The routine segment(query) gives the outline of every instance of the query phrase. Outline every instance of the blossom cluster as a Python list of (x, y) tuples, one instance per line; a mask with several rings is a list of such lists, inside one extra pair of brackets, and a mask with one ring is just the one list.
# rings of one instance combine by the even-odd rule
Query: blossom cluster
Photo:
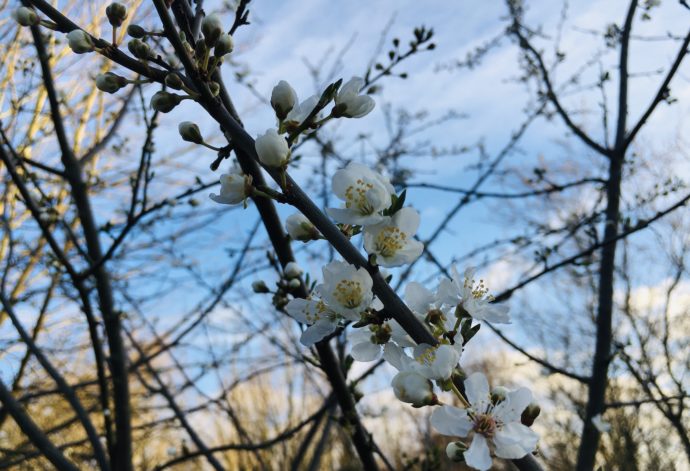
[[(397, 371), (391, 384), (395, 397), (415, 407), (432, 407), (431, 424), (441, 434), (456, 437), (472, 436), (470, 446), (463, 441), (451, 441), (445, 450), (450, 458), (480, 470), (489, 469), (492, 464), (491, 453), (506, 459), (522, 458), (536, 449), (538, 437), (529, 427), (539, 413), (539, 407), (532, 403), (532, 394), (526, 387), (512, 391), (499, 387), (492, 390), (482, 373), (465, 374), (459, 365), (464, 350), (481, 325), (475, 322), (510, 323), (508, 307), (494, 302), (483, 281), (477, 279), (473, 267), (461, 274), (453, 267), (448, 278), (441, 278), (434, 292), (414, 281), (406, 285), (404, 299), (411, 312), (435, 341), (417, 344), (376, 297), (371, 273), (412, 263), (421, 256), (425, 246), (416, 237), (421, 217), (414, 208), (404, 206), (406, 191), (398, 194), (388, 178), (363, 164), (352, 162), (332, 175), (332, 192), (341, 202), (339, 207), (325, 208), (345, 237), (362, 236), (362, 244), (368, 255), (367, 266), (356, 266), (344, 261), (333, 261), (322, 267), (322, 282), (311, 289), (306, 298), (290, 295), (310, 284), (302, 281), (303, 271), (295, 262), (285, 265), (274, 301), (275, 306), (306, 326), (299, 341), (308, 347), (346, 331), (351, 344), (351, 356), (355, 361), (368, 362), (382, 357)], [(277, 123), (255, 139), (254, 148), (258, 160), (266, 169), (282, 176), (281, 189), (287, 193), (286, 172), (291, 160), (291, 148), (301, 135), (317, 130), (332, 119), (364, 117), (374, 109), (376, 103), (364, 90), (367, 84), (363, 78), (353, 77), (348, 81), (331, 84), (321, 94), (299, 101), (296, 91), (284, 80), (273, 88), (270, 101)], [(211, 13), (201, 21), (202, 40), (192, 47), (181, 33), (179, 39), (199, 70), (209, 78), (234, 47), (233, 37), (225, 32), (219, 16)], [(248, 198), (271, 198), (287, 203), (286, 195), (268, 187), (255, 187), (252, 177), (234, 165), (228, 173), (220, 176), (220, 193), (209, 195), (214, 202), (229, 205), (246, 204)], [(185, 91), (185, 95), (160, 90), (151, 97), (151, 107), (161, 113), (170, 112), (184, 100), (198, 100), (202, 92), (219, 95), (221, 85), (209, 79), (199, 88), (170, 69), (164, 81), (169, 89)], [(136, 59), (144, 62), (154, 59), (146, 38), (163, 34), (133, 24), (128, 26), (128, 50)], [(287, 217), (286, 229), (291, 239), (306, 242), (324, 238), (315, 224), (300, 212)], [(202, 132), (194, 122), (184, 121), (177, 127), (183, 140), (218, 151), (217, 163), (229, 157), (231, 146), (219, 148), (205, 142)], [(75, 54), (84, 54), (101, 50), (104, 43), (79, 28), (66, 34), (68, 45)], [(131, 84), (146, 83), (106, 72), (96, 78), (96, 86), (105, 93), (113, 93)], [(55, 26), (29, 7), (18, 7), (12, 17), (22, 26)], [(116, 47), (116, 31), (127, 19), (127, 8), (114, 2), (105, 10), (113, 31), (112, 46)], [(252, 286), (256, 293), (272, 293), (267, 285), (258, 279)], [(598, 416), (597, 428), (607, 426)], [(323, 112), (330, 103), (332, 107), (324, 117)]]

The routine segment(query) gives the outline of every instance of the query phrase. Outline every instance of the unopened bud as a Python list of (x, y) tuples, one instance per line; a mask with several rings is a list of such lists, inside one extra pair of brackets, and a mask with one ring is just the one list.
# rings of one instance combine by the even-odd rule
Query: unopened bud
[(121, 26), (127, 16), (127, 8), (123, 5), (116, 2), (112, 2), (106, 9), (106, 15), (108, 19), (110, 24), (116, 28)]
[(128, 48), (131, 53), (136, 57), (140, 59), (145, 60), (149, 58), (150, 54), (150, 47), (144, 42), (139, 39), (134, 38), (128, 42)]
[(36, 12), (32, 8), (21, 6), (12, 11), (12, 18), (20, 25), (26, 27), (34, 26), (39, 24), (40, 19)]
[(199, 144), (203, 143), (204, 141), (199, 128), (195, 123), (187, 121), (183, 121), (178, 126), (178, 130), (183, 140), (194, 143)]
[(130, 37), (138, 39), (142, 39), (143, 38), (147, 35), (147, 31), (142, 27), (136, 24), (130, 24), (127, 28), (127, 33)]
[(182, 89), (183, 85), (184, 85), (182, 80), (178, 74), (174, 73), (170, 73), (166, 75), (165, 80), (165, 84), (169, 87), (173, 89), (178, 90)]
[(285, 119), (287, 115), (294, 107), (297, 101), (297, 96), (295, 90), (290, 86), (288, 82), (282, 80), (272, 89), (271, 100), (271, 104), (276, 113), (276, 116), (281, 120)]
[(494, 405), (505, 400), (506, 397), (509, 392), (508, 389), (502, 386), (495, 386), (491, 391), (491, 400)]
[(128, 84), (128, 80), (124, 77), (118, 75), (111, 72), (106, 72), (105, 74), (101, 74), (97, 76), (96, 81), (96, 85), (98, 89), (104, 92), (109, 93), (115, 93)]
[(529, 404), (521, 414), (521, 423), (526, 426), (531, 426), (535, 422), (536, 418), (540, 415), (541, 409), (538, 404), (533, 402)]
[(303, 242), (319, 239), (320, 237), (320, 233), (312, 223), (301, 213), (295, 213), (287, 218), (285, 223), (287, 232), (293, 240), (299, 240)]
[(298, 278), (294, 278), (289, 281), (288, 286), (291, 289), (298, 289), (301, 285), (301, 283), (299, 279)]
[(468, 449), (467, 445), (462, 442), (458, 441), (456, 442), (451, 442), (447, 445), (446, 449), (446, 453), (449, 459), (455, 462), (464, 462), (465, 460), (464, 454)]
[(77, 54), (81, 54), (91, 52), (95, 49), (93, 42), (90, 36), (84, 31), (80, 29), (75, 29), (68, 33), (67, 36), (68, 44), (72, 51)]
[(220, 17), (215, 13), (205, 17), (202, 21), (201, 29), (206, 43), (209, 47), (213, 47), (223, 31)]
[(151, 108), (157, 111), (164, 113), (170, 112), (173, 109), (181, 102), (184, 97), (180, 95), (175, 94), (162, 91), (158, 91), (152, 96), (150, 103)]
[(232, 52), (234, 48), (234, 42), (233, 37), (229, 34), (224, 33), (220, 35), (215, 45), (214, 52), (215, 57), (221, 57)]
[(255, 293), (267, 293), (271, 291), (269, 289), (263, 280), (255, 280), (252, 284), (252, 288)]
[(213, 96), (218, 96), (220, 92), (220, 85), (216, 82), (212, 81), (208, 83), (209, 90)]
[(296, 278), (302, 275), (303, 271), (301, 267), (295, 262), (289, 262), (285, 267), (284, 272), (286, 277), (289, 278)]

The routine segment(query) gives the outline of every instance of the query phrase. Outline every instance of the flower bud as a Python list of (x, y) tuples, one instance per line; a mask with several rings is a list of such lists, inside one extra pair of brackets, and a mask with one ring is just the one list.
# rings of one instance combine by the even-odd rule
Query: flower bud
[(123, 5), (116, 2), (112, 2), (106, 9), (106, 15), (110, 24), (114, 27), (120, 27), (126, 18), (127, 16), (127, 8)]
[(255, 293), (269, 293), (270, 291), (269, 289), (263, 280), (255, 280), (252, 284), (252, 288)]
[(282, 80), (272, 89), (271, 100), (271, 104), (276, 113), (276, 115), (280, 120), (284, 120), (289, 112), (293, 109), (297, 101), (297, 96), (295, 90), (290, 86), (288, 82)]
[(137, 58), (145, 60), (149, 58), (150, 54), (150, 47), (144, 42), (139, 39), (133, 39), (128, 42), (128, 48), (131, 53)]
[(144, 38), (146, 36), (147, 32), (144, 28), (136, 24), (130, 24), (127, 28), (127, 33), (130, 37), (138, 39)]
[(221, 189), (219, 195), (214, 194), (210, 194), (210, 198), (217, 203), (223, 204), (234, 205), (242, 203), (250, 196), (252, 177), (244, 174), (243, 174), (239, 168), (233, 167), (229, 173), (220, 176)]
[(301, 285), (301, 283), (299, 279), (295, 278), (289, 281), (288, 286), (291, 289), (296, 289), (300, 287)]
[(526, 426), (531, 426), (540, 414), (541, 410), (538, 404), (533, 402), (529, 404), (521, 414), (521, 423)]
[(208, 83), (209, 90), (213, 96), (217, 96), (220, 92), (220, 85), (216, 82), (212, 81)]
[(93, 42), (90, 36), (84, 31), (80, 29), (76, 29), (68, 33), (67, 36), (68, 43), (73, 52), (77, 54), (81, 54), (91, 52), (95, 49)]
[(431, 382), (423, 376), (413, 371), (400, 371), (393, 379), (391, 384), (394, 390), (394, 394), (400, 401), (413, 404), (413, 405), (420, 406), (433, 403), (435, 398), (433, 391)]
[(182, 88), (184, 84), (182, 80), (177, 73), (170, 73), (166, 75), (165, 80), (165, 84), (169, 87), (173, 89), (178, 90), (182, 89)]
[(269, 167), (282, 167), (287, 163), (290, 151), (286, 140), (274, 129), (269, 129), (262, 135), (258, 136), (255, 142), (255, 148), (260, 162)]
[(111, 72), (107, 72), (104, 74), (99, 74), (96, 78), (96, 85), (98, 89), (104, 92), (109, 93), (115, 93), (128, 84), (128, 80), (124, 77), (118, 75)]
[(21, 6), (12, 11), (12, 18), (20, 25), (26, 27), (37, 25), (40, 23), (40, 19), (36, 12), (32, 8)]
[(152, 96), (150, 103), (151, 108), (157, 111), (164, 113), (170, 112), (173, 109), (182, 101), (183, 97), (179, 95), (163, 91), (158, 91)]
[(229, 34), (220, 34), (220, 36), (215, 44), (214, 53), (216, 57), (221, 57), (232, 52), (234, 48), (234, 42), (233, 37)]
[(223, 32), (222, 23), (220, 18), (217, 14), (213, 13), (205, 17), (202, 21), (201, 29), (206, 43), (209, 47), (213, 47), (220, 36)]
[(468, 450), (467, 445), (462, 442), (458, 441), (456, 442), (451, 442), (447, 445), (446, 449), (446, 453), (449, 459), (455, 462), (465, 462), (464, 452)]
[(494, 405), (500, 402), (504, 401), (509, 391), (508, 389), (502, 386), (495, 386), (491, 391), (491, 400)]
[(204, 142), (199, 127), (195, 123), (187, 121), (183, 121), (178, 126), (178, 130), (183, 140), (197, 144), (200, 144)]
[(297, 278), (302, 275), (303, 271), (299, 265), (295, 262), (290, 262), (285, 266), (284, 273), (287, 278)]
[(312, 223), (301, 213), (296, 213), (289, 216), (286, 220), (286, 229), (290, 237), (294, 240), (298, 240), (305, 242), (312, 240), (316, 240), (320, 238), (320, 233)]

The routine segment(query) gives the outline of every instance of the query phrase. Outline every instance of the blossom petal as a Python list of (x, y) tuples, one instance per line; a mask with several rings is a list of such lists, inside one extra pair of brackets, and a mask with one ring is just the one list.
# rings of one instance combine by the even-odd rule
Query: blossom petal
[(493, 411), (493, 415), (499, 420), (504, 423), (515, 422), (519, 422), (521, 417), (522, 413), (532, 400), (532, 392), (527, 388), (520, 388), (510, 392), (506, 395), (506, 399), (498, 404)]
[(492, 465), (492, 461), (489, 450), (486, 438), (483, 435), (476, 433), (468, 450), (464, 454), (466, 464), (471, 467), (482, 471), (490, 469)]
[(464, 382), (465, 387), (468, 400), (475, 410), (479, 413), (485, 412), (489, 404), (490, 395), (488, 381), (484, 374), (477, 372), (475, 372), (468, 377)]
[(331, 319), (321, 319), (304, 331), (300, 338), (300, 342), (305, 346), (309, 347), (321, 340), (335, 331), (338, 323)]
[(505, 425), (497, 431), (494, 437), (495, 450), (496, 456), (507, 459), (519, 459), (532, 452), (536, 447), (539, 437), (534, 431), (522, 424), (517, 422), (512, 422)]
[(434, 409), (430, 419), (431, 425), (440, 433), (444, 435), (462, 437), (466, 436), (472, 428), (472, 423), (469, 419), (466, 410), (452, 406), (442, 406)]
[(381, 345), (370, 343), (372, 342), (366, 341), (368, 342), (363, 342), (353, 345), (351, 352), (352, 357), (356, 360), (362, 362), (366, 362), (373, 361), (377, 359), (381, 353)]

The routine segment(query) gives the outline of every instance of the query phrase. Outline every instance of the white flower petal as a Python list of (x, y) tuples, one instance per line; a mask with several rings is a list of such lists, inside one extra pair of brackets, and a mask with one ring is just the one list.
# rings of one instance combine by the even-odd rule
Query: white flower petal
[(351, 352), (352, 357), (356, 360), (362, 362), (368, 362), (376, 360), (380, 356), (381, 352), (381, 345), (370, 343), (372, 342), (361, 342), (353, 345)]
[(305, 346), (309, 347), (334, 332), (337, 328), (337, 322), (331, 319), (321, 319), (304, 331), (300, 338), (300, 342)]
[(490, 469), (492, 465), (492, 461), (489, 450), (486, 438), (480, 434), (476, 433), (468, 450), (464, 454), (466, 464), (471, 467), (482, 471)]
[(493, 415), (499, 420), (504, 423), (515, 422), (519, 422), (522, 413), (532, 400), (532, 394), (530, 390), (526, 388), (520, 388), (508, 393), (505, 400), (496, 405), (493, 411)]
[(485, 413), (490, 402), (490, 391), (488, 381), (484, 374), (477, 372), (475, 372), (468, 377), (464, 382), (465, 387), (468, 400), (475, 410), (479, 413)]
[(532, 452), (536, 447), (539, 437), (534, 431), (522, 424), (517, 422), (512, 422), (505, 425), (497, 431), (494, 437), (495, 450), (496, 456), (507, 459), (519, 459)]
[(466, 410), (451, 406), (442, 406), (434, 409), (430, 421), (432, 426), (441, 434), (450, 436), (465, 437), (472, 430), (472, 423), (468, 418)]

